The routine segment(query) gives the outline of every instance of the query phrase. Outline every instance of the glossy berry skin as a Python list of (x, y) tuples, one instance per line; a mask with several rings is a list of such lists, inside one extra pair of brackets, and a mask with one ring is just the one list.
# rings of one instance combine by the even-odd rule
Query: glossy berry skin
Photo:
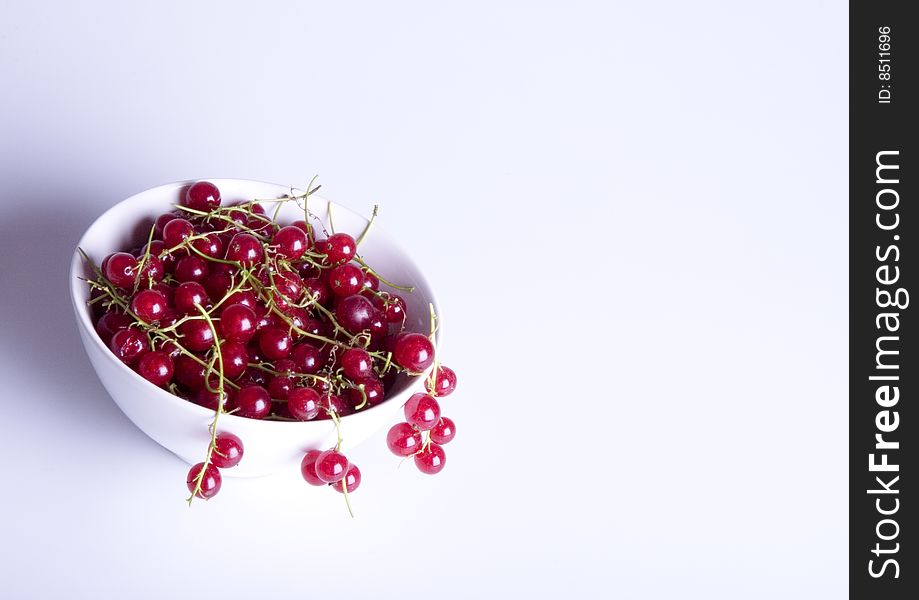
[(258, 385), (249, 385), (241, 388), (236, 395), (236, 402), (239, 409), (237, 414), (243, 417), (255, 419), (262, 419), (268, 415), (271, 409), (271, 401), (270, 396), (266, 389)]
[(194, 255), (186, 256), (179, 259), (176, 264), (173, 273), (176, 280), (183, 282), (195, 281), (200, 283), (208, 276), (209, 272), (208, 263), (201, 257)]
[(168, 384), (172, 379), (174, 372), (174, 364), (173, 360), (167, 353), (159, 351), (152, 351), (143, 354), (140, 358), (137, 365), (137, 372), (145, 379), (157, 386), (162, 387)]
[(384, 391), (382, 383), (373, 376), (375, 378), (357, 382), (358, 387), (363, 387), (363, 395), (357, 387), (345, 390), (346, 398), (351, 405), (356, 411), (360, 406), (362, 410), (381, 403), (384, 398)]
[(260, 332), (259, 337), (259, 347), (267, 359), (274, 360), (286, 358), (290, 354), (293, 343), (291, 338), (287, 330), (277, 327), (267, 327)]
[(204, 471), (202, 476), (200, 488), (195, 496), (206, 500), (213, 497), (219, 492), (222, 483), (222, 479), (218, 468), (212, 464), (208, 465), (206, 469), (203, 462), (195, 465), (189, 470), (187, 478), (187, 486), (190, 492), (194, 494), (198, 484), (197, 480), (201, 472)]
[(335, 313), (340, 325), (347, 331), (352, 334), (356, 334), (367, 328), (375, 315), (376, 311), (372, 304), (366, 297), (359, 295), (353, 295), (342, 299), (338, 304), (336, 308)]
[(417, 468), (423, 473), (432, 475), (440, 472), (443, 468), (445, 464), (445, 453), (442, 447), (436, 443), (431, 443), (426, 449), (414, 455), (414, 461)]
[(352, 264), (343, 264), (333, 268), (329, 273), (328, 278), (329, 287), (334, 295), (341, 297), (346, 297), (356, 294), (362, 290), (364, 281), (363, 274), (360, 268)]
[(311, 485), (316, 486), (323, 486), (327, 483), (319, 479), (316, 473), (315, 464), (317, 459), (323, 452), (319, 450), (309, 450), (304, 456), (301, 462), (301, 473), (305, 481)]
[(223, 308), (220, 317), (219, 329), (224, 338), (230, 341), (242, 343), (247, 343), (255, 334), (257, 321), (255, 312), (249, 307), (243, 304), (234, 304)]
[(224, 372), (224, 377), (230, 379), (237, 379), (245, 373), (248, 367), (248, 353), (245, 345), (237, 342), (224, 341), (220, 346)]
[(356, 244), (354, 238), (348, 234), (344, 233), (337, 233), (332, 235), (327, 239), (322, 242), (322, 246), (317, 240), (317, 248), (326, 256), (328, 264), (333, 265), (337, 265), (351, 261), (354, 257), (356, 252)]
[(167, 251), (178, 246), (186, 239), (194, 234), (194, 227), (191, 222), (183, 218), (176, 218), (166, 223), (163, 229), (163, 233), (162, 240)]
[(303, 421), (313, 420), (317, 417), (320, 411), (319, 401), (320, 397), (317, 391), (311, 388), (297, 387), (289, 391), (287, 398), (287, 405), (291, 416), (296, 419)]
[(103, 275), (115, 286), (122, 289), (133, 288), (137, 273), (137, 259), (129, 253), (123, 252), (117, 252), (107, 257), (103, 267)]
[(298, 373), (313, 374), (318, 372), (322, 366), (321, 359), (321, 354), (320, 349), (308, 343), (301, 343), (294, 346), (291, 351), (289, 356), (296, 366)]
[(365, 291), (370, 290), (375, 291), (379, 291), (380, 282), (377, 276), (367, 270), (362, 270), (363, 279), (363, 283), (362, 290)]
[(302, 285), (304, 293), (307, 297), (313, 298), (316, 303), (324, 306), (328, 304), (332, 296), (332, 293), (327, 284), (321, 278), (316, 277), (312, 278), (306, 278), (302, 279)]
[(404, 415), (408, 423), (415, 426), (422, 431), (429, 430), (435, 426), (440, 419), (441, 415), (439, 405), (434, 397), (424, 393), (417, 393), (409, 398), (404, 407)]
[(452, 419), (443, 416), (434, 427), (430, 431), (431, 440), (436, 443), (442, 445), (450, 442), (455, 436), (455, 425)]
[(333, 448), (324, 452), (317, 457), (315, 464), (316, 473), (318, 478), (326, 483), (335, 483), (343, 479), (349, 466), (349, 462), (345, 456)]
[(244, 447), (242, 442), (238, 436), (227, 432), (222, 432), (217, 434), (216, 439), (215, 450), (211, 456), (211, 460), (214, 465), (220, 468), (230, 468), (236, 466), (242, 460), (244, 452)]
[(125, 314), (117, 312), (107, 312), (100, 317), (95, 326), (96, 330), (103, 342), (107, 345), (111, 340), (114, 334), (119, 330), (126, 329), (134, 322), (132, 318)]
[(455, 372), (447, 366), (439, 365), (435, 373), (436, 379), (433, 385), (430, 378), (426, 379), (425, 384), (427, 391), (436, 397), (445, 397), (451, 394), (455, 390), (457, 381)]
[(196, 281), (188, 281), (178, 285), (175, 289), (174, 296), (174, 305), (176, 310), (180, 313), (186, 315), (196, 315), (201, 313), (196, 306), (206, 306), (208, 299), (208, 295), (204, 287)]
[(362, 380), (374, 376), (373, 363), (372, 357), (365, 350), (358, 348), (348, 348), (341, 356), (341, 365), (345, 376), (352, 380)]
[(220, 206), (221, 200), (219, 189), (212, 183), (205, 181), (199, 181), (190, 186), (186, 191), (181, 203), (182, 205), (195, 210), (209, 212)]
[(163, 239), (164, 228), (167, 223), (177, 218), (177, 215), (173, 213), (163, 213), (157, 217), (154, 223), (154, 239), (159, 241)]
[(261, 244), (257, 238), (250, 234), (244, 233), (237, 233), (231, 240), (226, 251), (226, 260), (237, 262), (243, 267), (249, 268), (261, 261), (263, 257), (263, 249)]
[(161, 281), (165, 275), (166, 269), (162, 260), (153, 254), (146, 256), (143, 250), (138, 257), (138, 267), (140, 270), (140, 278), (142, 283), (147, 283), (148, 281), (157, 282)]
[(205, 367), (190, 357), (183, 354), (174, 358), (174, 378), (177, 382), (193, 391), (197, 391), (204, 386), (204, 381)]
[(110, 340), (109, 347), (118, 359), (126, 364), (131, 365), (135, 364), (148, 349), (147, 344), (148, 341), (146, 336), (138, 330), (134, 328), (127, 328), (115, 332)]
[(407, 423), (403, 422), (395, 425), (390, 429), (387, 435), (387, 445), (391, 452), (400, 457), (407, 457), (413, 455), (421, 448), (422, 442), (422, 437), (419, 431)]
[(195, 249), (209, 257), (214, 258), (222, 258), (224, 251), (224, 242), (218, 235), (210, 234), (203, 238), (196, 239), (192, 243)]
[[(218, 406), (219, 393), (212, 392), (205, 387), (203, 387), (197, 391), (193, 397), (193, 401), (197, 404), (212, 411), (216, 411)], [(224, 391), (224, 410), (229, 411), (235, 409), (235, 394), (232, 388), (227, 387)], [(214, 382), (212, 385), (216, 387), (218, 383)]]
[(308, 247), (308, 241), (306, 233), (297, 226), (292, 225), (281, 228), (274, 236), (271, 243), (277, 247), (276, 251), (278, 256), (291, 260), (296, 260), (303, 256)]
[(164, 314), (167, 308), (167, 301), (163, 294), (158, 291), (150, 289), (140, 291), (132, 298), (131, 305), (132, 310), (140, 320), (148, 324), (158, 322)]
[(388, 323), (402, 323), (405, 318), (405, 301), (400, 296), (394, 295), (385, 300), (375, 296), (373, 300), (376, 307), (380, 309)]
[(246, 290), (239, 290), (230, 295), (223, 304), (221, 310), (226, 310), (226, 308), (235, 304), (242, 304), (254, 310), (257, 305), (257, 298), (253, 291)]
[(434, 347), (428, 337), (418, 333), (409, 333), (399, 336), (393, 349), (393, 360), (400, 366), (412, 372), (421, 372), (430, 367), (434, 360)]
[(332, 488), (341, 493), (343, 493), (343, 485), (347, 485), (347, 491), (349, 494), (355, 491), (359, 487), (361, 480), (361, 475), (360, 471), (356, 465), (350, 464), (343, 479), (335, 483), (331, 484)]
[(293, 380), (289, 377), (283, 376), (270, 377), (267, 388), (272, 399), (285, 400), (287, 399), (290, 392), (294, 385)]
[(178, 326), (178, 332), (181, 336), (180, 343), (188, 349), (194, 352), (203, 352), (209, 350), (213, 345), (215, 340), (211, 329), (208, 323), (202, 319), (187, 321)]

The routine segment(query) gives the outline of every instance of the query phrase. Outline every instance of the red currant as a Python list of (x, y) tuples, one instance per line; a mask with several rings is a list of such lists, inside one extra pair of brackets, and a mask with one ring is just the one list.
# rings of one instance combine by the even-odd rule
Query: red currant
[(407, 423), (402, 422), (395, 425), (390, 429), (387, 435), (387, 444), (390, 450), (398, 456), (405, 457), (413, 455), (418, 451), (422, 444), (422, 437), (419, 431)]
[(187, 281), (180, 284), (175, 288), (174, 297), (174, 301), (175, 309), (179, 312), (186, 315), (195, 315), (200, 314), (197, 306), (205, 306), (208, 298), (205, 288), (201, 284), (196, 281)]
[(167, 353), (158, 351), (144, 353), (139, 360), (137, 366), (137, 372), (145, 379), (157, 386), (162, 387), (168, 384), (172, 379), (174, 372), (174, 365), (173, 360)]
[(316, 418), (319, 413), (320, 409), (319, 403), (320, 399), (319, 393), (315, 390), (311, 388), (301, 387), (291, 389), (287, 397), (288, 410), (293, 418), (303, 421), (312, 420)]
[(215, 447), (211, 457), (212, 462), (216, 467), (223, 468), (230, 468), (237, 465), (243, 457), (244, 449), (242, 442), (238, 436), (227, 432), (222, 432), (217, 434)]
[(323, 452), (319, 450), (309, 450), (304, 456), (301, 462), (301, 473), (303, 477), (310, 485), (317, 486), (322, 486), (327, 484), (317, 477), (315, 465), (317, 459)]
[(443, 468), (445, 464), (445, 453), (442, 447), (436, 443), (431, 443), (426, 448), (414, 455), (414, 461), (416, 466), (422, 473), (429, 474), (435, 474), (440, 472)]
[(421, 372), (428, 368), (434, 361), (434, 348), (432, 342), (424, 335), (417, 333), (407, 333), (397, 338), (393, 351), (393, 360), (400, 366), (412, 372)]
[(182, 205), (195, 210), (209, 212), (220, 206), (221, 200), (220, 193), (217, 187), (212, 183), (205, 181), (199, 181), (190, 186), (186, 191), (181, 203)]
[(343, 493), (343, 485), (347, 486), (347, 491), (349, 494), (355, 491), (359, 487), (361, 480), (361, 475), (360, 471), (356, 465), (350, 464), (343, 479), (335, 483), (331, 484), (332, 488), (341, 493)]
[(431, 440), (436, 443), (442, 445), (451, 441), (455, 435), (455, 425), (452, 419), (443, 416), (434, 427), (430, 431)]
[(250, 307), (243, 304), (233, 304), (223, 308), (220, 317), (220, 330), (223, 336), (228, 340), (242, 343), (246, 343), (254, 336), (256, 329), (256, 316), (254, 311)]
[(455, 372), (447, 366), (440, 365), (434, 374), (435, 380), (433, 387), (430, 378), (425, 380), (425, 386), (428, 392), (437, 397), (444, 397), (450, 395), (455, 389), (457, 381)]
[(120, 360), (126, 364), (131, 365), (135, 364), (148, 349), (146, 336), (138, 330), (133, 328), (125, 328), (114, 333), (110, 341), (109, 346), (112, 351)]
[(315, 466), (317, 477), (321, 480), (327, 483), (334, 483), (343, 479), (349, 466), (349, 462), (345, 456), (334, 449), (330, 449), (319, 455), (316, 459)]
[(440, 418), (440, 408), (434, 397), (424, 393), (417, 393), (409, 398), (404, 407), (404, 414), (407, 422), (421, 430), (429, 430), (436, 425)]
[[(190, 492), (194, 493), (198, 489), (196, 496), (206, 500), (211, 498), (219, 492), (222, 483), (222, 479), (218, 468), (212, 464), (207, 466), (203, 462), (195, 465), (190, 469), (187, 478), (187, 485)], [(200, 490), (198, 487), (198, 478), (201, 477), (200, 486)]]
[(258, 385), (249, 385), (241, 388), (236, 395), (236, 402), (239, 408), (238, 416), (255, 419), (262, 419), (268, 415), (272, 407), (270, 396), (266, 389)]
[(131, 308), (135, 315), (142, 321), (149, 324), (157, 322), (161, 319), (167, 308), (167, 301), (163, 294), (158, 291), (151, 289), (139, 291), (134, 297), (131, 302)]
[(227, 248), (226, 255), (226, 260), (237, 262), (243, 267), (247, 268), (253, 266), (262, 260), (263, 256), (263, 249), (261, 244), (255, 236), (247, 233), (237, 233), (231, 240)]
[(133, 287), (137, 274), (137, 259), (129, 253), (119, 252), (111, 255), (107, 258), (103, 266), (103, 274), (115, 287), (126, 289)]
[(277, 246), (277, 255), (292, 261), (301, 258), (306, 251), (308, 246), (307, 234), (299, 227), (292, 225), (281, 228), (273, 237), (272, 244)]

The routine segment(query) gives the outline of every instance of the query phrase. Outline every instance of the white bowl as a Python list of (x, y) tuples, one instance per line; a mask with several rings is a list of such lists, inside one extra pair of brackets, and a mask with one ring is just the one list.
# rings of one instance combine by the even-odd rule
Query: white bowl
[[(87, 301), (90, 295), (89, 286), (78, 278), (91, 276), (90, 269), (75, 250), (70, 271), (72, 300), (80, 335), (88, 356), (102, 383), (121, 410), (147, 435), (191, 465), (204, 460), (209, 440), (208, 425), (213, 419), (213, 411), (173, 395), (145, 380), (115, 357), (95, 332)], [(298, 463), (307, 449), (328, 449), (337, 441), (334, 425), (330, 420), (301, 422), (264, 421), (222, 414), (216, 429), (238, 435), (244, 443), (244, 458), (237, 466), (222, 471), (229, 476), (256, 476), (265, 475)], [(170, 211), (191, 181), (159, 186), (130, 197), (108, 210), (89, 227), (78, 244), (97, 265), (110, 253), (142, 244), (154, 219), (160, 214)], [(360, 253), (374, 269), (393, 282), (416, 287), (413, 293), (399, 293), (407, 301), (407, 330), (428, 333), (430, 326), (429, 303), (436, 304), (431, 288), (410, 257), (391, 240), (377, 223), (360, 246)], [(399, 421), (396, 414), (411, 394), (421, 390), (424, 377), (415, 377), (396, 384), (385, 402), (340, 419), (344, 449), (353, 448), (379, 429)], [(291, 192), (291, 188), (275, 184), (237, 179), (210, 179), (220, 190), (224, 204), (242, 200), (278, 198)], [(350, 233), (356, 237), (367, 225), (367, 219), (337, 204), (331, 204), (335, 230)], [(312, 194), (309, 199), (309, 210), (328, 227), (330, 202)], [(293, 201), (282, 206), (278, 220), (284, 224), (304, 217)]]

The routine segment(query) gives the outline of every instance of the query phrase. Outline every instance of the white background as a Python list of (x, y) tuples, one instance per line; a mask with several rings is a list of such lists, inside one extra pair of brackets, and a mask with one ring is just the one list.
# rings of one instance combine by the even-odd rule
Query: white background
[[(3, 2), (0, 6), (0, 397), (0, 595), (4, 598), (326, 597), (839, 598), (847, 588), (847, 10), (845, 1), (335, 3)], [(293, 471), (258, 480), (226, 480), (218, 498), (186, 508), (185, 465), (134, 428), (105, 394), (79, 344), (67, 294), (66, 270), (75, 241), (97, 214), (127, 196), (168, 180), (234, 176), (302, 186), (318, 172), (325, 196), (364, 212), (381, 203), (380, 226), (401, 237), (439, 291), (447, 334), (444, 361), (459, 372), (460, 388), (443, 406), (459, 425), (443, 474), (427, 478), (387, 454), (383, 431), (353, 453), (365, 476), (350, 520), (339, 494), (309, 487)]]

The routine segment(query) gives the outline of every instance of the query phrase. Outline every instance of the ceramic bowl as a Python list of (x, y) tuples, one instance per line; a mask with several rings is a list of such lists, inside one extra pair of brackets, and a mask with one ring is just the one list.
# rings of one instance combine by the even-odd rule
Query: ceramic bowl
[[(148, 382), (116, 358), (95, 332), (88, 303), (89, 286), (78, 278), (92, 275), (89, 268), (75, 250), (70, 271), (70, 290), (80, 336), (91, 363), (103, 385), (124, 414), (145, 434), (189, 464), (203, 461), (209, 440), (208, 427), (214, 416), (212, 411), (174, 395)], [(332, 421), (289, 422), (256, 420), (225, 414), (219, 420), (217, 430), (230, 432), (240, 437), (245, 446), (244, 459), (235, 467), (223, 470), (226, 476), (261, 476), (298, 464), (306, 450), (331, 447), (337, 438)], [(192, 181), (167, 184), (137, 194), (117, 204), (100, 216), (87, 230), (78, 244), (97, 265), (110, 253), (142, 244), (155, 217), (172, 209)], [(430, 326), (429, 302), (437, 306), (432, 289), (409, 256), (376, 224), (360, 246), (360, 253), (371, 266), (389, 280), (416, 288), (412, 293), (398, 292), (407, 301), (407, 330), (428, 333)], [(400, 409), (411, 394), (422, 390), (423, 377), (399, 378), (384, 403), (341, 418), (343, 449), (353, 448), (381, 428), (397, 422)], [(220, 190), (224, 205), (237, 201), (279, 198), (291, 192), (290, 187), (262, 182), (232, 179), (210, 179)], [(348, 209), (313, 195), (309, 199), (309, 211), (328, 228), (330, 206), (336, 231), (348, 232), (357, 237), (367, 225), (367, 219)], [(282, 205), (278, 220), (284, 224), (303, 218), (303, 213), (293, 201)]]

